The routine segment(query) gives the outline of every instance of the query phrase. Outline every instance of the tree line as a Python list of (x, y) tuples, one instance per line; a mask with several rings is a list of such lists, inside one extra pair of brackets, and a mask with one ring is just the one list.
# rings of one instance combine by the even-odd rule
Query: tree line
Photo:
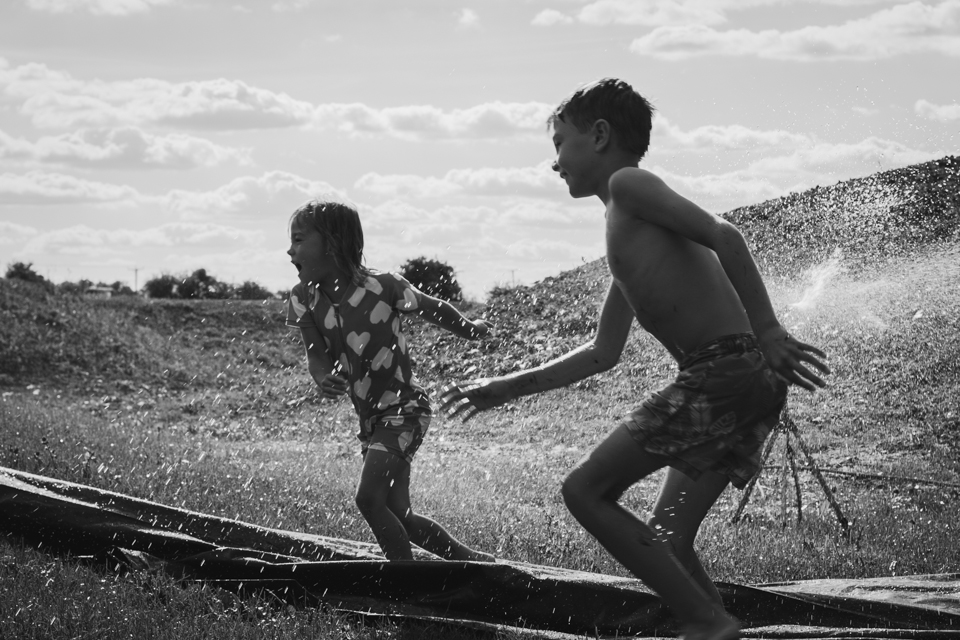
[[(33, 269), (33, 263), (15, 262), (8, 266), (5, 278), (22, 280), (37, 283), (51, 291), (75, 294), (87, 293), (92, 289), (109, 289), (113, 295), (136, 295), (140, 293), (151, 298), (182, 299), (225, 299), (262, 300), (287, 296), (287, 291), (273, 292), (253, 281), (249, 280), (237, 285), (221, 281), (202, 268), (187, 275), (164, 274), (147, 280), (138, 293), (121, 281), (109, 284), (82, 279), (76, 282), (63, 282), (55, 285)], [(400, 274), (424, 293), (449, 301), (458, 302), (462, 300), (462, 292), (453, 268), (443, 262), (421, 256), (407, 261), (399, 269)]]

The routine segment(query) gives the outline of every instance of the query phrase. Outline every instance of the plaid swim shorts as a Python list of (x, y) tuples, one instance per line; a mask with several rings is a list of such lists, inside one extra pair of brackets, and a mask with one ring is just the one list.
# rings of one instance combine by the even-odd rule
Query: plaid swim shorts
[(391, 453), (411, 463), (415, 454), (421, 445), (431, 421), (431, 414), (411, 414), (402, 415), (381, 416), (375, 419), (364, 421), (361, 425), (361, 431), (356, 435), (361, 442), (362, 453), (365, 457), (368, 450), (377, 450)]
[(786, 401), (787, 384), (767, 366), (753, 333), (744, 333), (720, 337), (698, 347), (680, 363), (680, 372), (675, 381), (646, 400), (624, 423), (633, 438), (649, 453), (666, 459), (668, 464), (694, 479), (707, 469), (727, 476), (735, 486), (742, 489), (759, 468), (762, 444), (776, 424)]

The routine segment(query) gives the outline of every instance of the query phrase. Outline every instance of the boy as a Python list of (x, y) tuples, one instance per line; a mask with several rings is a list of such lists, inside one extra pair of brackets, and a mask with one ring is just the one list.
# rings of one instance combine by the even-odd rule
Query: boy
[[(618, 561), (658, 593), (679, 621), (687, 640), (739, 638), (739, 624), (724, 610), (720, 596), (692, 548), (701, 521), (730, 481), (741, 489), (758, 468), (760, 445), (777, 422), (790, 382), (809, 390), (826, 385), (804, 362), (827, 374), (830, 370), (812, 354), (826, 357), (819, 349), (797, 341), (779, 324), (756, 266), (741, 234), (734, 226), (673, 192), (661, 179), (637, 166), (648, 148), (653, 108), (627, 82), (605, 79), (575, 91), (550, 116), (557, 157), (553, 167), (566, 182), (572, 197), (598, 196), (606, 208), (606, 251), (612, 282), (603, 306), (594, 340), (542, 366), (505, 376), (450, 386), (443, 393), (443, 409), (466, 420), (478, 412), (529, 394), (561, 387), (613, 367), (619, 359), (634, 318), (666, 348), (679, 364), (680, 374), (671, 385), (651, 396), (573, 469), (563, 483), (562, 494), (571, 513)], [(645, 523), (617, 502), (632, 484), (665, 466), (669, 467), (649, 521)]]

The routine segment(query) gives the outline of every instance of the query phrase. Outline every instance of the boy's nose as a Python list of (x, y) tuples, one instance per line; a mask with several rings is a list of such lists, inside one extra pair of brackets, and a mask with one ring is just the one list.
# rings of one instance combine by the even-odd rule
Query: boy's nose
[(559, 172), (560, 170), (560, 168), (557, 162), (558, 161), (554, 161), (551, 166), (552, 170), (556, 171), (554, 172)]

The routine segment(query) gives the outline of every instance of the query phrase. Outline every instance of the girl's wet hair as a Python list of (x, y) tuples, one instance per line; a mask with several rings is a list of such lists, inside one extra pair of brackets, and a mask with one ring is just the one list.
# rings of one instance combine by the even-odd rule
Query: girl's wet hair
[(572, 124), (581, 132), (586, 132), (599, 119), (605, 119), (617, 135), (617, 141), (624, 148), (643, 157), (649, 146), (654, 107), (627, 83), (615, 78), (604, 78), (580, 88), (560, 103), (547, 120), (548, 127), (552, 127), (558, 121)]
[(363, 251), (364, 241), (359, 214), (355, 208), (343, 203), (332, 201), (312, 200), (300, 206), (291, 216), (289, 226), (296, 224), (302, 227), (312, 227), (320, 233), (327, 251), (333, 258), (338, 267), (350, 274), (352, 281), (360, 285), (371, 272), (364, 264)]

